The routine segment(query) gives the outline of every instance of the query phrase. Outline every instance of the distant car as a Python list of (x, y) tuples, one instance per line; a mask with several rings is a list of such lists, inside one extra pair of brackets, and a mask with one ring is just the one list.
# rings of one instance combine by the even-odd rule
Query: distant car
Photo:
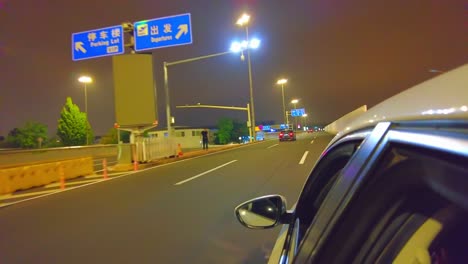
[(323, 152), (309, 176), (295, 205), (289, 211), (284, 196), (273, 194), (253, 199), (239, 205), (235, 210), (236, 216), (242, 225), (254, 229), (264, 229), (283, 225), (268, 262), (285, 264), (296, 263), (468, 263), (468, 224), (468, 118), (468, 64), (459, 68), (441, 75), (390, 98), (364, 113), (348, 124), (331, 123), (339, 131)]
[(261, 141), (265, 140), (265, 136), (263, 131), (260, 131), (256, 133), (256, 141)]
[(296, 139), (296, 133), (292, 130), (282, 130), (279, 134), (279, 141), (286, 141), (284, 140), (295, 141)]

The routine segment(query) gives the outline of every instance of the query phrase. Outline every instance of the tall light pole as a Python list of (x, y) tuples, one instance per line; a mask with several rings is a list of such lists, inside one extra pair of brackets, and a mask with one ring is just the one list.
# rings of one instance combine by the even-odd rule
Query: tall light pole
[(301, 125), (304, 127), (306, 127), (307, 123), (307, 118), (308, 114), (306, 113), (305, 112), (302, 116), (303, 118), (303, 122), (305, 122)]
[[(87, 84), (92, 83), (92, 78), (88, 76), (82, 76), (78, 78), (78, 80), (79, 82), (84, 84), (85, 103), (85, 112), (88, 119), (87, 95)], [(88, 131), (86, 131), (86, 145), (88, 145), (89, 144)], [(89, 123), (89, 120), (88, 121)]]
[[(252, 123), (250, 124), (251, 126), (252, 133), (255, 141), (255, 116), (254, 105), (253, 90), (252, 79), (251, 64), (250, 53), (250, 49), (247, 49), (248, 69), (249, 78), (250, 98), (251, 115), (252, 115), (251, 119)], [(246, 40), (248, 44), (249, 42), (248, 25), (250, 18), (249, 14), (244, 14), (237, 20), (236, 24), (242, 27), (243, 25), (245, 28), (246, 36)]]
[(281, 85), (282, 91), (282, 95), (283, 111), (283, 116), (285, 124), (287, 124), (287, 115), (285, 107), (284, 89), (284, 84), (288, 83), (287, 82), (287, 79), (281, 79), (277, 81), (277, 84)]
[(87, 114), (87, 84), (92, 83), (92, 78), (88, 76), (80, 76), (78, 80), (79, 82), (84, 84), (85, 103), (85, 113)]
[[(168, 67), (179, 64), (192, 62), (196, 61), (224, 55), (233, 53), (238, 52), (244, 49), (243, 46), (248, 45), (245, 43), (238, 43), (236, 42), (231, 44), (230, 51), (223, 52), (202, 56), (182, 60), (170, 62), (163, 62), (164, 80), (164, 85), (166, 100), (166, 117), (167, 121), (168, 137), (171, 137), (171, 119), (172, 121), (169, 93)], [(257, 47), (259, 44), (257, 42)]]

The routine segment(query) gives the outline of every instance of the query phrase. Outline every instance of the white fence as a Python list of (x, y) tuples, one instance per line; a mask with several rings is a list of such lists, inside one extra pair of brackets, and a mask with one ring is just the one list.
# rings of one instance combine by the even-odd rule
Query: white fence
[(151, 137), (153, 138), (139, 138), (135, 143), (135, 149), (134, 155), (136, 155), (137, 161), (142, 162), (146, 162), (162, 158), (169, 157), (177, 155), (177, 144), (174, 138), (157, 138)]

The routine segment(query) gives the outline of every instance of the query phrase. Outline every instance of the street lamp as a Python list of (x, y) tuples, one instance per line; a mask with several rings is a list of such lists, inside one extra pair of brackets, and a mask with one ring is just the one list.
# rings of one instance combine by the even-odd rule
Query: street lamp
[(84, 84), (85, 101), (85, 113), (87, 113), (87, 84), (92, 83), (92, 78), (88, 76), (81, 76), (78, 80), (79, 82)]
[[(78, 78), (78, 80), (79, 82), (84, 84), (85, 102), (85, 112), (88, 117), (87, 102), (87, 84), (92, 83), (92, 78), (88, 76), (82, 76)], [(86, 145), (88, 145), (89, 144), (88, 131), (86, 131)], [(88, 121), (89, 123), (89, 120)]]
[(294, 104), (294, 109), (296, 109), (296, 106), (299, 101), (298, 99), (294, 99), (290, 102), (293, 104)]
[(304, 120), (303, 121), (303, 125), (301, 125), (305, 128), (307, 124), (307, 118), (308, 114), (306, 113), (305, 112), (302, 116)]
[[(251, 126), (252, 133), (255, 139), (255, 119), (254, 102), (253, 93), (252, 76), (251, 67), (250, 50), (251, 49), (247, 48), (248, 70), (249, 77), (250, 99), (251, 115), (252, 115), (251, 119), (252, 123), (250, 124)], [(245, 27), (246, 38), (246, 42), (249, 43), (248, 24), (250, 20), (250, 16), (248, 14), (244, 14), (237, 20), (236, 24), (242, 27)], [(250, 44), (250, 45), (254, 46), (258, 46), (259, 42), (255, 41)]]
[(232, 43), (231, 46), (230, 51), (227, 51), (208, 55), (190, 58), (177, 61), (167, 62), (163, 62), (164, 80), (164, 87), (166, 99), (166, 117), (167, 123), (168, 137), (171, 137), (171, 120), (172, 120), (170, 103), (169, 94), (169, 86), (168, 67), (180, 64), (194, 62), (194, 61), (203, 60), (232, 53), (235, 52), (243, 51), (244, 47), (248, 48), (249, 47), (258, 47), (260, 41), (256, 41), (249, 44), (248, 42), (243, 43), (236, 42)]
[(288, 120), (286, 119), (288, 119), (287, 114), (285, 108), (284, 91), (284, 84), (288, 83), (287, 82), (287, 79), (281, 79), (277, 81), (277, 84), (281, 85), (282, 91), (282, 95), (283, 111), (283, 115), (285, 124), (288, 124)]

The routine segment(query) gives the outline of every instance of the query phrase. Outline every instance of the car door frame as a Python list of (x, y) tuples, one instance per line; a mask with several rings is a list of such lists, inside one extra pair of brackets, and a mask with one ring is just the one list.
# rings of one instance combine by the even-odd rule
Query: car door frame
[[(294, 215), (290, 224), (285, 224), (281, 229), (277, 243), (274, 247), (272, 255), (270, 257), (269, 263), (291, 263), (296, 254), (302, 241), (298, 241), (299, 232), (298, 228), (300, 223), (296, 222), (298, 218), (296, 214), (297, 209), (295, 205), (292, 210)], [(371, 133), (371, 130), (367, 130), (357, 131), (356, 132), (345, 136), (339, 139), (325, 150), (317, 161), (310, 174), (307, 181), (305, 182), (298, 200), (300, 202), (305, 199), (304, 196), (308, 196), (308, 191), (307, 187), (317, 182), (310, 182), (316, 174), (321, 172), (317, 172), (318, 169), (330, 169), (331, 163), (324, 168), (320, 168), (319, 165), (324, 162), (333, 162), (334, 160), (331, 161), (325, 160), (330, 157), (330, 153), (335, 153), (340, 148), (347, 144), (356, 144), (357, 141), (361, 141), (362, 145), (364, 141)], [(350, 158), (351, 159), (357, 151), (357, 149)], [(281, 249), (278, 246), (280, 243)]]
[[(422, 146), (434, 149), (447, 150), (447, 146), (456, 141), (449, 138), (442, 140), (436, 140), (440, 132), (436, 131), (421, 133), (415, 132), (410, 129), (418, 129), (418, 125), (422, 127), (427, 126), (422, 122), (400, 122), (392, 124), (388, 123), (377, 125), (373, 132), (363, 145), (363, 149), (347, 164), (342, 175), (342, 181), (332, 189), (322, 205), (310, 229), (307, 234), (295, 260), (295, 263), (313, 262), (319, 253), (328, 236), (347, 207), (356, 191), (360, 186), (375, 164), (385, 151), (389, 143), (403, 143), (413, 146)], [(459, 147), (448, 151), (452, 153), (468, 155), (468, 150)], [(455, 125), (443, 124), (448, 128), (455, 128), (460, 125), (455, 122), (451, 122)], [(406, 126), (411, 128), (406, 131), (402, 132), (398, 129)], [(467, 124), (466, 121), (460, 121), (465, 128)], [(369, 144), (370, 140), (377, 144)], [(364, 149), (368, 147), (373, 150)], [(332, 210), (325, 208), (334, 208)]]

